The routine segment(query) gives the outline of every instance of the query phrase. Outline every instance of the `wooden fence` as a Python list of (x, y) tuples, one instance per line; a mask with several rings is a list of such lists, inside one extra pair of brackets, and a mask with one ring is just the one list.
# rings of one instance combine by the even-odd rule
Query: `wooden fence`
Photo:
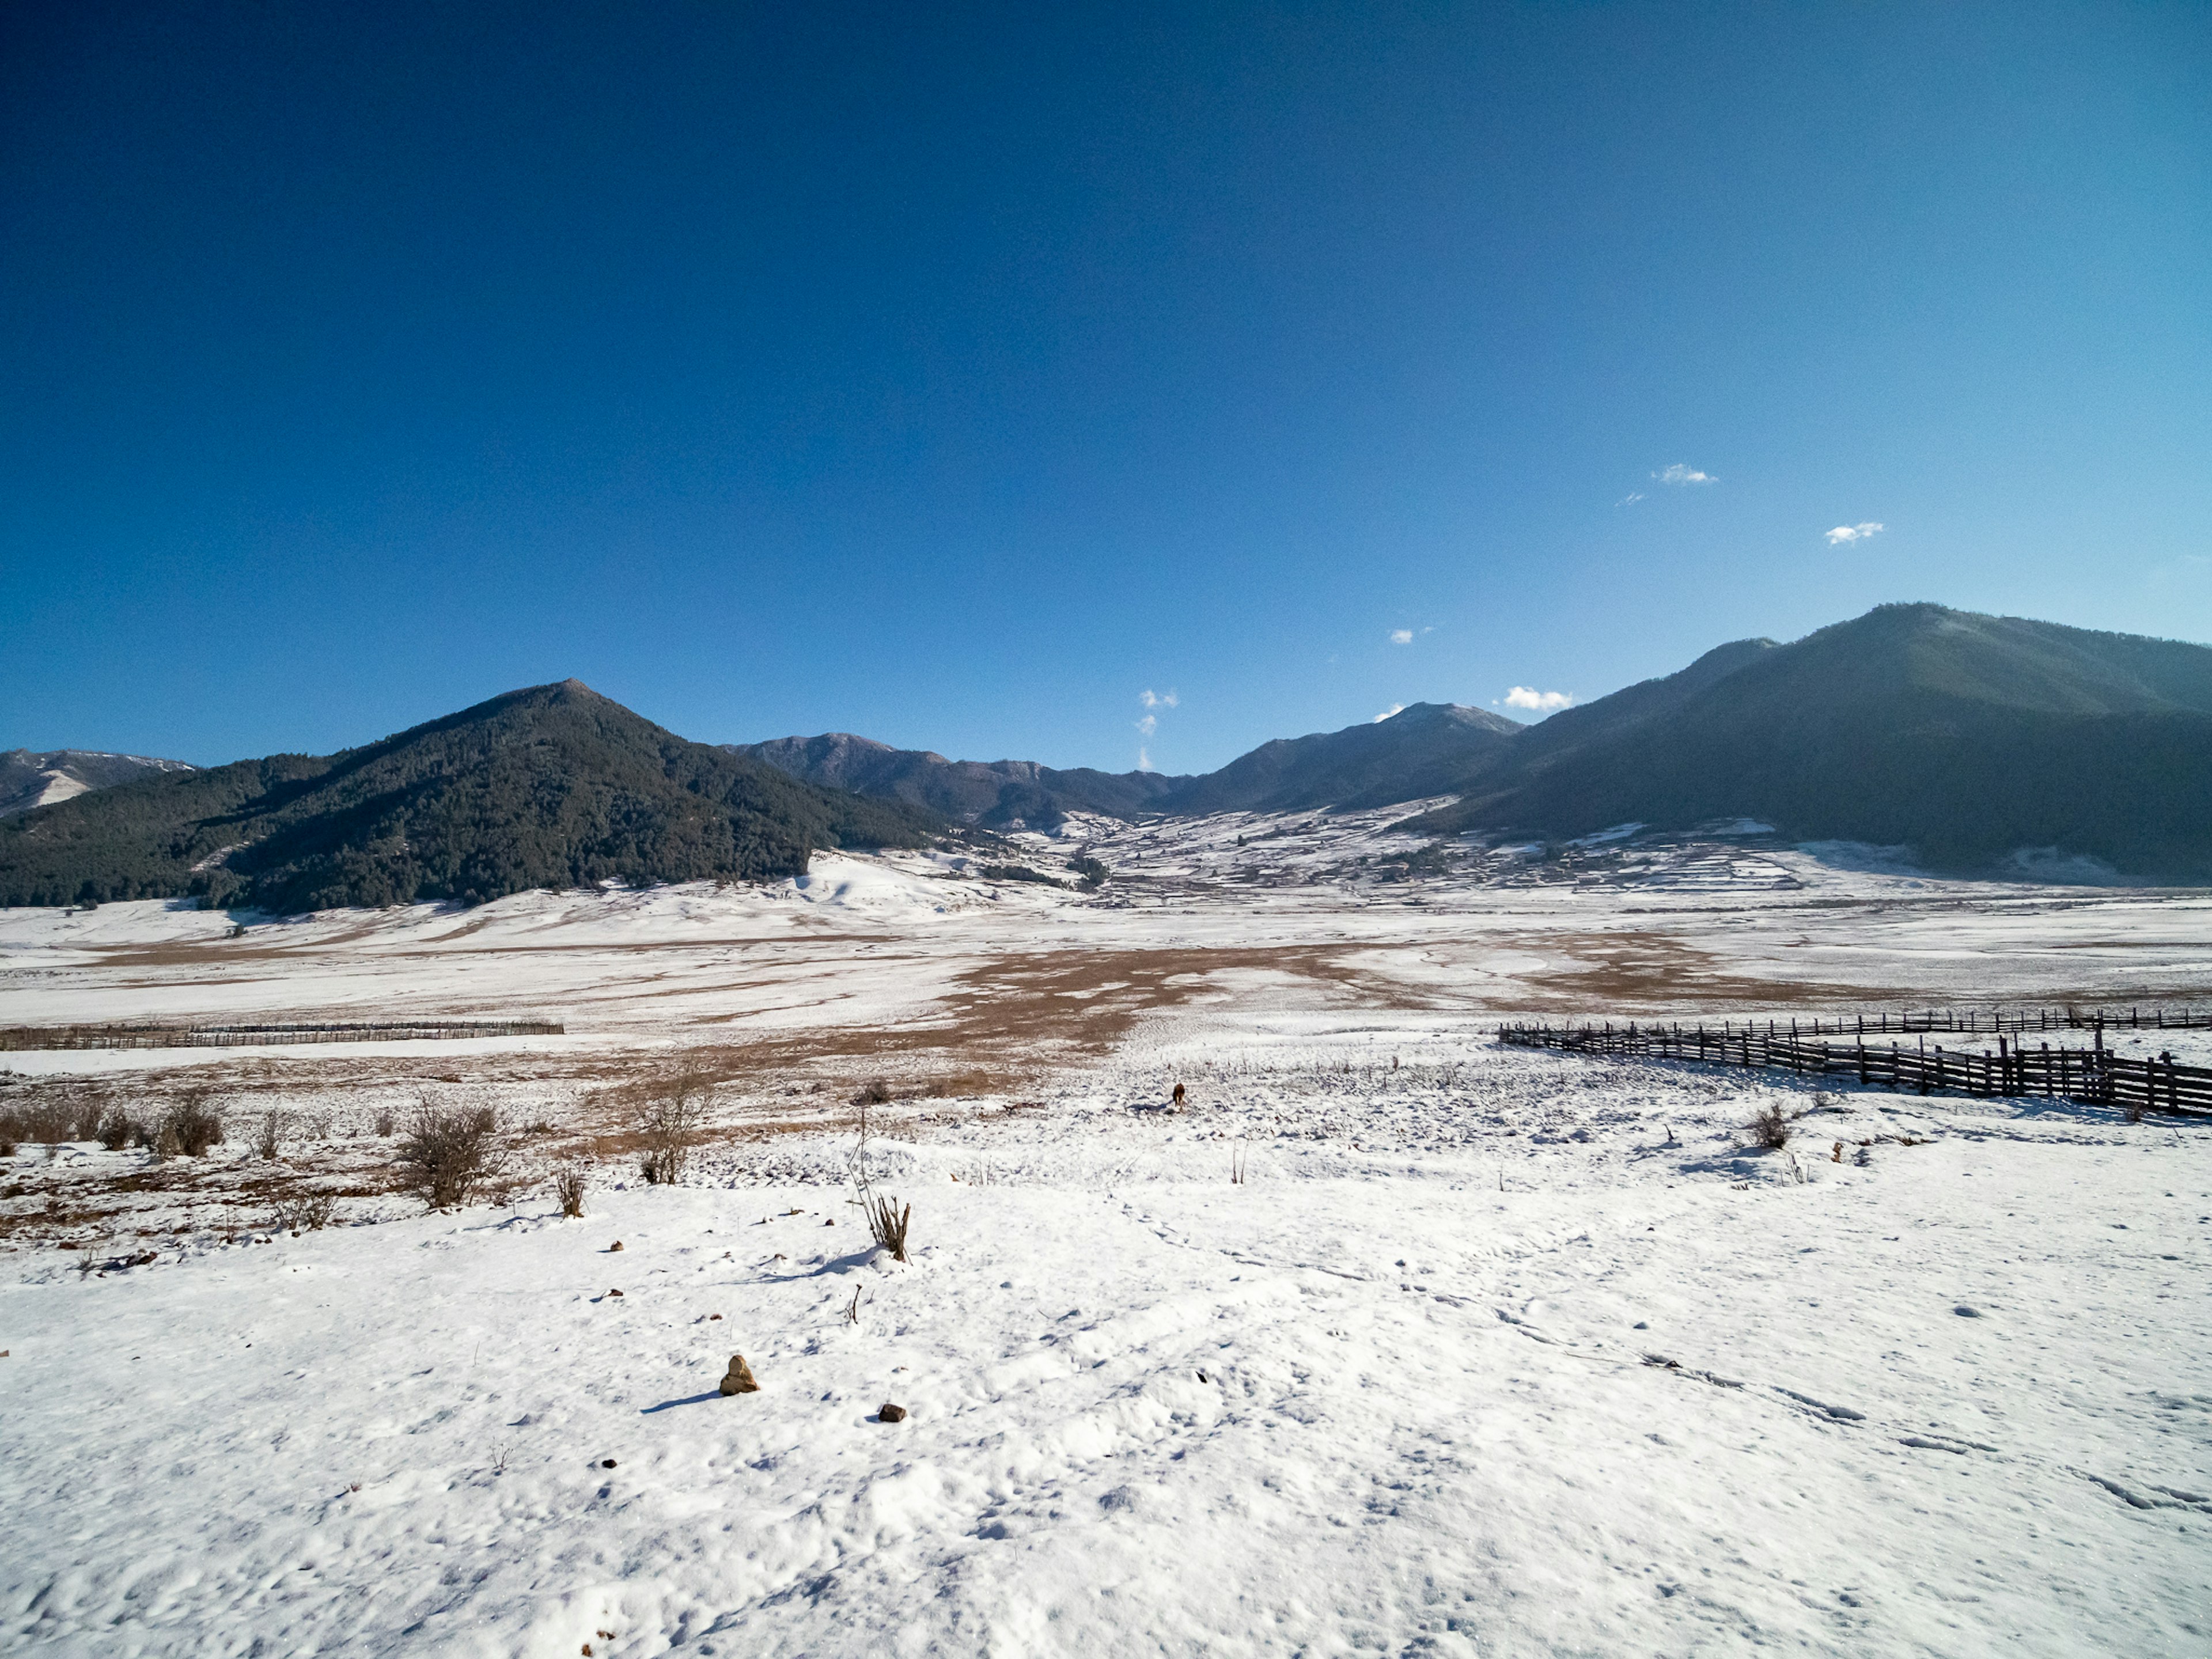
[[(1947, 1034), (1990, 1035), (2074, 1030), (2169, 1030), (2212, 1029), (2212, 1009), (2152, 1007), (2089, 1008), (2070, 1006), (2025, 1010), (1934, 1009), (1747, 1023), (1749, 1029), (1765, 1029), (1771, 1034), (1783, 1030), (1797, 1036), (1847, 1035), (1862, 1037), (1890, 1035)], [(1735, 1022), (1724, 1022), (1724, 1030), (1733, 1029)]]
[(2043, 1097), (2187, 1115), (2212, 1115), (2212, 1068), (2182, 1066), (2164, 1053), (2154, 1060), (2121, 1057), (2097, 1043), (2089, 1048), (2026, 1045), (1999, 1036), (1996, 1049), (1973, 1053), (1903, 1042), (1834, 1042), (1800, 1031), (1733, 1024), (1720, 1030), (1675, 1025), (1567, 1026), (1517, 1024), (1498, 1029), (1502, 1043), (1607, 1056), (1675, 1060), (1818, 1075), (1844, 1074), (1866, 1085), (1918, 1093), (1960, 1092), (1985, 1097)]
[(240, 1047), (399, 1041), (453, 1040), (565, 1034), (562, 1023), (539, 1020), (421, 1021), (262, 1024), (123, 1024), (0, 1028), (0, 1051)]

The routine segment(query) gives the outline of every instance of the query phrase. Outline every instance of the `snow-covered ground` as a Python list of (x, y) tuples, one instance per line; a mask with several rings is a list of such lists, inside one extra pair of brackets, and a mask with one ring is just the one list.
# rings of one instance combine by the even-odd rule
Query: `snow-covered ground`
[[(564, 1037), (310, 1048), (6, 1054), (0, 1110), (86, 1100), (148, 1112), (198, 1086), (229, 1111), (231, 1135), (203, 1159), (29, 1144), (0, 1170), (0, 1431), (7, 1452), (0, 1649), (122, 1654), (1561, 1653), (2156, 1654), (2212, 1651), (2212, 1128), (2051, 1103), (1921, 1099), (1688, 1066), (1617, 1065), (1498, 1048), (1488, 1030), (1502, 1013), (1772, 1014), (1936, 1000), (2212, 1000), (2212, 933), (2201, 896), (1942, 883), (1865, 858), (1707, 842), (1436, 854), (1370, 822), (1291, 817), (1018, 837), (1037, 869), (1087, 847), (1115, 871), (1099, 895), (988, 878), (951, 855), (823, 859), (803, 885), (562, 896), (253, 925), (148, 904), (0, 915), (0, 1025), (161, 1018), (551, 1015)], [(441, 1216), (392, 1188), (389, 1133), (420, 1097), (497, 1105), (517, 1132), (501, 1200)], [(714, 1127), (684, 1186), (645, 1187), (620, 1135), (634, 1098), (684, 1060), (720, 1079)], [(907, 1098), (879, 1111), (867, 1170), (915, 1213), (910, 1263), (872, 1251), (850, 1191), (852, 1088), (880, 1074)], [(273, 1202), (308, 1188), (338, 1193), (337, 1225), (293, 1237), (269, 1224)], [(585, 1220), (557, 1218), (544, 1173), (596, 1155)], [(1742, 1126), (1765, 1103), (1793, 1115), (1788, 1149), (1752, 1152)], [(2124, 1045), (2212, 1059), (2202, 1033), (2142, 1033)], [(742, 1351), (763, 1390), (725, 1399), (714, 1385)], [(284, 1127), (274, 1163), (251, 1145), (269, 1111)]]

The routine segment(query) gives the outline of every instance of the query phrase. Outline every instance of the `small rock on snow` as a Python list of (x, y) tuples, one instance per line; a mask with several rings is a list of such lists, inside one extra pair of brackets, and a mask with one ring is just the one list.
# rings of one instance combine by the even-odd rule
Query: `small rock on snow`
[(908, 1414), (905, 1408), (896, 1404), (886, 1402), (879, 1407), (878, 1420), (889, 1424), (894, 1424), (904, 1420)]

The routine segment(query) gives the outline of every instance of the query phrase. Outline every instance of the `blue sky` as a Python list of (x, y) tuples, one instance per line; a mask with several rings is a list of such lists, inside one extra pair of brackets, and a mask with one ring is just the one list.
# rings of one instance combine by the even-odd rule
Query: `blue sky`
[(360, 743), (516, 686), (574, 675), (684, 735), (714, 742), (841, 729), (966, 757), (1206, 770), (1267, 738), (1342, 726), (1415, 699), (1492, 704), (1516, 686), (1587, 700), (1749, 634), (1787, 638), (1899, 599), (2212, 641), (2212, 12), (2199, 5), (1788, 6), (433, 7), (15, 7), (0, 24), (0, 744), (115, 748), (206, 761)]

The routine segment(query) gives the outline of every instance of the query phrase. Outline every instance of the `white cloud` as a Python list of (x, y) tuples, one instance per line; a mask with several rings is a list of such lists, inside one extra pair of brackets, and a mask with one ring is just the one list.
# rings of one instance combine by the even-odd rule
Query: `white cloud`
[(1403, 703), (1395, 703), (1392, 707), (1374, 717), (1370, 723), (1381, 723), (1402, 712), (1404, 707)]
[(1634, 504), (1646, 498), (1644, 492), (1632, 492), (1616, 504), (1624, 507)]
[(1139, 752), (1137, 769), (1141, 772), (1150, 772), (1154, 769), (1146, 749), (1141, 745)]
[(1847, 544), (1864, 540), (1883, 531), (1886, 527), (1882, 523), (1868, 521), (1853, 526), (1840, 526), (1826, 532), (1826, 539), (1831, 546)]
[(1407, 645), (1413, 642), (1414, 636), (1413, 631), (1409, 629), (1398, 629), (1391, 631), (1389, 637), (1392, 643), (1401, 645)]
[(1161, 696), (1148, 689), (1140, 694), (1139, 701), (1146, 708), (1155, 708), (1162, 707), (1173, 708), (1178, 705), (1178, 694), (1173, 690)]
[(1669, 465), (1651, 477), (1665, 484), (1680, 486), (1711, 483), (1717, 481), (1714, 476), (1680, 463)]
[(1148, 713), (1134, 724), (1136, 729), (1145, 738), (1149, 738), (1157, 732), (1158, 721), (1156, 715)]
[(1572, 694), (1553, 691), (1540, 691), (1533, 688), (1516, 685), (1510, 689), (1503, 701), (1508, 707), (1547, 712), (1553, 711), (1571, 706), (1574, 700)]

